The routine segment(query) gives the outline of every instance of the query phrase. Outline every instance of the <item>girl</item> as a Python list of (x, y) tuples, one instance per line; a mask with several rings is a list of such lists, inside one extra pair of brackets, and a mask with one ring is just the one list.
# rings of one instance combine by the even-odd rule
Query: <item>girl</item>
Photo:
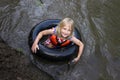
[[(73, 32), (74, 28), (73, 24), (74, 26), (74, 21), (70, 18), (66, 18), (64, 19), (60, 22), (56, 28), (55, 28), (44, 30), (40, 32), (39, 33), (34, 42), (31, 48), (32, 52), (35, 53), (36, 53), (37, 49), (39, 50), (38, 44), (39, 40), (43, 37), (42, 36), (51, 34), (51, 37), (47, 39), (44, 43), (47, 47), (52, 48), (59, 47), (57, 46), (61, 47), (66, 45), (69, 44), (70, 41), (74, 42), (75, 44), (79, 46), (79, 49), (77, 57), (73, 59), (75, 60), (72, 61), (77, 62), (78, 61), (83, 51), (84, 45), (80, 40), (75, 37), (74, 38)], [(60, 44), (56, 44), (55, 40), (53, 40), (56, 36), (57, 38), (57, 43), (58, 43)]]

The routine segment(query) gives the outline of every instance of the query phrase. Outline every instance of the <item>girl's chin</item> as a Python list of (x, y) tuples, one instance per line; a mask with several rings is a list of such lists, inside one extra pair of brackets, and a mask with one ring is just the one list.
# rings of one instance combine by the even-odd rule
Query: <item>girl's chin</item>
[(67, 35), (62, 34), (61, 36), (64, 38), (67, 38), (69, 36)]

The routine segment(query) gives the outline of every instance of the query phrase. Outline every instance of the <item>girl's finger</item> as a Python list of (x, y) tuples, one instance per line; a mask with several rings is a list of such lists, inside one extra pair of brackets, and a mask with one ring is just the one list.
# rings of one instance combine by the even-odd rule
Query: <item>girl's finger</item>
[(37, 44), (37, 48), (39, 51), (39, 46)]

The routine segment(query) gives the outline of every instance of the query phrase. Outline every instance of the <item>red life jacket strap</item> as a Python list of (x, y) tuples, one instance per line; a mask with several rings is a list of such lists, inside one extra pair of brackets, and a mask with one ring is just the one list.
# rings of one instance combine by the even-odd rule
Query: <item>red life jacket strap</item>
[(70, 44), (70, 40), (68, 40), (64, 41), (61, 45), (61, 47), (66, 46)]
[(52, 43), (52, 44), (56, 46), (58, 44), (57, 37), (55, 35), (51, 35), (50, 39)]

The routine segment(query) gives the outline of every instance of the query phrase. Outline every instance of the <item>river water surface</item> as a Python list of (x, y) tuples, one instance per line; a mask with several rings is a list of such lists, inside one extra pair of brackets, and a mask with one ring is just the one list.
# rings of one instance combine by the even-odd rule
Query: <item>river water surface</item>
[(56, 80), (119, 80), (120, 78), (120, 8), (120, 0), (1, 0), (0, 3), (0, 37), (10, 46), (18, 50), (22, 51), (25, 55), (29, 56), (30, 52), (28, 44), (28, 38), (30, 30), (38, 23), (41, 21), (48, 19), (61, 19), (66, 17), (70, 17), (75, 21), (75, 25), (81, 34), (85, 45), (84, 51), (82, 56), (78, 63), (73, 67), (72, 66), (69, 70), (67, 64), (55, 64), (40, 62), (32, 56), (30, 56), (32, 62), (36, 65), (42, 70), (46, 72), (50, 75)]

